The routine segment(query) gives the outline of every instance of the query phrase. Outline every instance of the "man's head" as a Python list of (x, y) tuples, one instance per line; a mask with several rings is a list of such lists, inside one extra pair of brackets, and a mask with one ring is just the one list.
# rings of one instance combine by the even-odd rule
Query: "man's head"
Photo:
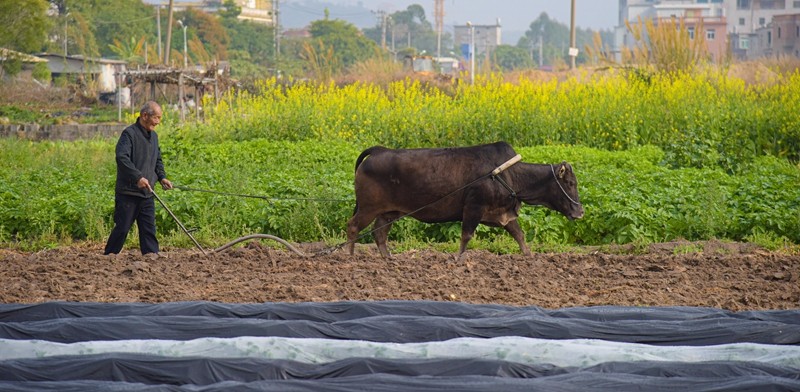
[(139, 119), (140, 125), (149, 131), (153, 131), (160, 123), (162, 115), (162, 111), (160, 105), (154, 101), (147, 101), (142, 107), (140, 111), (140, 117)]

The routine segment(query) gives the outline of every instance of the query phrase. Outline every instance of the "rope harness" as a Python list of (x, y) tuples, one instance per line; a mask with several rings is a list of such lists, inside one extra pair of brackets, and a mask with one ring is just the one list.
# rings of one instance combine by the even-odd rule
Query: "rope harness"
[(577, 202), (570, 197), (558, 180), (558, 178), (556, 175), (552, 163), (550, 166), (554, 179), (556, 183), (559, 187), (565, 197), (572, 203), (576, 205), (581, 206), (581, 203)]

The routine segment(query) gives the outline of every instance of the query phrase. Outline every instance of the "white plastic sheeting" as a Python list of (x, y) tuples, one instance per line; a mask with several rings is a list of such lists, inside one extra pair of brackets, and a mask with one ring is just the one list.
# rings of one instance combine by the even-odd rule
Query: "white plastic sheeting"
[(234, 358), (247, 357), (290, 360), (306, 363), (323, 363), (341, 360), (352, 357), (394, 359), (410, 359), (475, 358), (508, 361), (525, 364), (538, 364), (545, 363), (563, 367), (586, 367), (608, 362), (652, 361), (704, 362), (713, 361), (745, 361), (800, 368), (800, 346), (787, 346), (744, 343), (700, 347), (694, 346), (656, 346), (595, 340), (550, 340), (516, 337), (506, 337), (486, 339), (458, 338), (440, 342), (412, 343), (382, 343), (353, 340), (306, 339), (269, 337), (240, 337), (236, 338), (205, 338), (186, 341), (162, 340), (130, 340), (81, 342), (68, 344), (34, 340), (0, 340), (0, 360), (56, 356), (116, 353), (153, 354), (168, 357), (195, 357)]

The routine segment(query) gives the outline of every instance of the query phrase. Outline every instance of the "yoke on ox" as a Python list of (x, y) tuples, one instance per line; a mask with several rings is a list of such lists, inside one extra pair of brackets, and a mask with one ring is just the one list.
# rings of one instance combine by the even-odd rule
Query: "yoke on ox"
[[(355, 183), (356, 205), (353, 217), (348, 221), (347, 230), (350, 255), (354, 253), (355, 242), (360, 232), (374, 220), (374, 238), (382, 256), (388, 258), (387, 239), (393, 221), (406, 216), (428, 223), (462, 221), (462, 231), (458, 259), (462, 256), (478, 225), (503, 226), (516, 240), (524, 254), (531, 255), (517, 218), (522, 202), (533, 205), (542, 205), (561, 213), (570, 219), (579, 219), (585, 214), (577, 192), (577, 180), (571, 166), (566, 161), (555, 165), (508, 162), (517, 155), (508, 143), (498, 142), (492, 144), (459, 148), (413, 149), (390, 149), (379, 146), (371, 147), (360, 154), (355, 165)], [(506, 168), (499, 167), (507, 162), (511, 165)]]

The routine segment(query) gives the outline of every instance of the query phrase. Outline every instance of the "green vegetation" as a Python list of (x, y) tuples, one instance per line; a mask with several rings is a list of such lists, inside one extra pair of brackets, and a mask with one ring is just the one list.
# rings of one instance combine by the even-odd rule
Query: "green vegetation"
[(69, 123), (91, 124), (104, 123), (113, 123), (117, 122), (118, 116), (118, 108), (108, 105), (98, 105), (91, 108), (85, 108), (77, 109), (70, 107), (59, 107), (63, 105), (57, 105), (50, 106), (48, 110), (41, 109), (42, 105), (10, 104), (4, 105), (0, 104), (0, 118), (8, 118), (12, 123), (19, 124), (30, 124), (47, 125)]
[[(800, 217), (795, 206), (800, 197), (800, 171), (784, 160), (760, 156), (738, 174), (728, 174), (718, 169), (673, 169), (657, 164), (664, 153), (654, 147), (612, 152), (583, 147), (544, 146), (517, 148), (527, 162), (556, 162), (565, 159), (573, 163), (578, 175), (581, 197), (587, 212), (584, 219), (572, 222), (549, 210), (530, 206), (522, 208), (520, 220), (530, 242), (537, 244), (570, 244), (591, 245), (666, 241), (678, 238), (693, 240), (716, 238), (743, 240), (755, 238), (783, 238), (794, 243), (800, 241)], [(294, 142), (257, 140), (204, 143), (180, 141), (170, 132), (163, 132), (164, 152), (171, 177), (177, 185), (272, 198), (243, 198), (180, 190), (159, 193), (186, 226), (199, 229), (195, 234), (202, 244), (217, 246), (233, 238), (252, 233), (269, 233), (293, 241), (343, 242), (345, 224), (355, 206), (352, 193), (353, 161), (362, 148), (343, 141), (306, 141)], [(0, 141), (4, 154), (0, 178), (7, 184), (0, 199), (0, 239), (8, 246), (50, 246), (77, 239), (103, 241), (111, 226), (114, 172), (113, 141), (88, 141), (69, 143), (36, 143), (7, 139)], [(409, 218), (397, 223), (391, 234), (391, 240), (416, 243), (456, 243), (460, 230), (458, 224), (425, 225)], [(501, 230), (480, 226), (474, 244), (495, 251), (515, 251), (515, 245)], [(159, 208), (158, 227), (168, 246), (193, 246), (163, 209)]]
[[(462, 85), (448, 92), (414, 81), (392, 83), (386, 87), (360, 83), (347, 85), (262, 82), (257, 93), (225, 96), (217, 106), (207, 103), (206, 123), (179, 124), (169, 110), (159, 131), (168, 172), (176, 185), (260, 197), (245, 198), (182, 190), (159, 193), (203, 245), (212, 247), (249, 233), (268, 233), (296, 242), (323, 240), (331, 245), (344, 242), (344, 227), (353, 210), (353, 167), (356, 156), (365, 148), (378, 143), (391, 147), (460, 146), (503, 140), (511, 142), (527, 162), (556, 163), (567, 159), (575, 168), (586, 216), (575, 222), (542, 207), (523, 207), (519, 220), (533, 249), (561, 249), (579, 245), (633, 244), (634, 248), (659, 241), (720, 239), (753, 242), (774, 249), (800, 242), (800, 167), (800, 138), (797, 113), (800, 106), (800, 74), (779, 75), (775, 83), (750, 86), (721, 74), (676, 74), (644, 80), (628, 73), (583, 75), (560, 83), (523, 80), (511, 85), (496, 78), (481, 80), (475, 87)], [(112, 225), (115, 140), (46, 142), (0, 139), (0, 178), (6, 186), (0, 192), (0, 244), (39, 249), (75, 240), (104, 241)], [(401, 250), (424, 243), (440, 249), (455, 249), (460, 232), (459, 223), (430, 225), (405, 218), (395, 224), (390, 237)], [(502, 230), (480, 226), (472, 246), (496, 252), (517, 252), (516, 245)], [(164, 209), (158, 208), (158, 228), (166, 246), (193, 247)], [(372, 241), (368, 232), (361, 241)]]
[(800, 72), (778, 77), (774, 84), (749, 86), (741, 80), (719, 73), (654, 75), (646, 81), (625, 72), (610, 71), (592, 75), (584, 74), (564, 82), (520, 80), (515, 84), (505, 83), (497, 78), (480, 80), (476, 86), (460, 85), (449, 94), (416, 81), (393, 82), (384, 88), (371, 84), (336, 85), (296, 84), (288, 87), (269, 81), (258, 84), (258, 94), (241, 94), (235, 98), (230, 97), (208, 114), (206, 123), (188, 126), (179, 133), (183, 139), (209, 142), (229, 140), (340, 140), (363, 146), (381, 144), (391, 147), (454, 146), (506, 140), (515, 146), (579, 145), (613, 151), (653, 145), (664, 151), (661, 163), (673, 168), (719, 168), (730, 172), (760, 156), (769, 155), (797, 162), (800, 156)]

